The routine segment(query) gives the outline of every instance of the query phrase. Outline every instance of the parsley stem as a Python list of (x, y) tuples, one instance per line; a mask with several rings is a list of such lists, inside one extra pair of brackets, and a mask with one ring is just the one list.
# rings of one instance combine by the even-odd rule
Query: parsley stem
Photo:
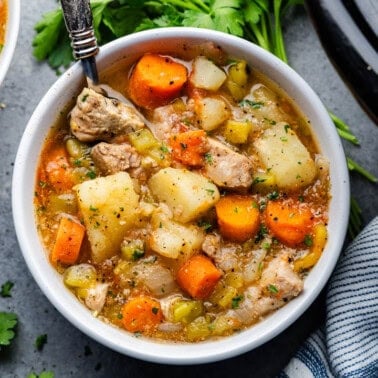
[(283, 37), (281, 21), (281, 14), (280, 9), (282, 4), (282, 0), (274, 0), (273, 6), (274, 18), (275, 25), (274, 26), (274, 38), (275, 54), (282, 60), (286, 63), (288, 63), (287, 55), (286, 52), (284, 44)]
[(355, 135), (350, 131), (350, 127), (341, 119), (330, 111), (328, 111), (329, 114), (337, 129), (338, 134), (344, 139), (350, 142), (355, 145), (359, 145), (359, 141)]
[(201, 11), (201, 10), (198, 6), (193, 3), (195, 2), (188, 2), (184, 0), (166, 0), (161, 3), (169, 3), (173, 5), (177, 6), (181, 8), (196, 11)]
[(336, 129), (340, 137), (355, 145), (359, 145), (359, 142), (357, 138), (351, 132), (340, 129), (336, 126)]
[(194, 3), (200, 8), (207, 13), (210, 13), (210, 9), (203, 1), (199, 0), (192, 0), (192, 3)]
[(347, 165), (349, 170), (351, 171), (355, 171), (364, 177), (368, 180), (373, 183), (377, 183), (378, 182), (378, 178), (376, 177), (371, 173), (365, 169), (363, 167), (353, 160), (351, 158), (347, 157)]
[(361, 218), (362, 211), (356, 200), (352, 197), (351, 196), (350, 207), (350, 213), (348, 229), (348, 233), (351, 238), (354, 239), (361, 230), (362, 221)]
[(251, 28), (257, 44), (261, 47), (268, 51), (271, 51), (271, 47), (269, 42), (269, 38), (264, 37), (264, 36), (261, 32), (261, 30), (259, 26), (258, 25), (251, 22), (249, 23)]

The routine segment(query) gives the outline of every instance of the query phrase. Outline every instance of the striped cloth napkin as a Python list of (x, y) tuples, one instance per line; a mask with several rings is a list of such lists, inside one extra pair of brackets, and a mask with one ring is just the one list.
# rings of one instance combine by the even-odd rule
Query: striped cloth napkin
[(311, 335), (297, 352), (283, 371), (279, 374), (277, 378), (299, 378), (358, 377), (365, 378), (378, 377), (378, 217), (375, 217), (349, 246), (341, 256), (327, 287), (326, 304), (326, 321), (324, 326)]

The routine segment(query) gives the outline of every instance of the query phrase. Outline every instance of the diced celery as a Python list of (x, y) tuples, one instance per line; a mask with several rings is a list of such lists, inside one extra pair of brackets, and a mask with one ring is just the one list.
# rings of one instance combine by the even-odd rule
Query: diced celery
[(72, 158), (77, 159), (83, 158), (86, 154), (87, 149), (88, 151), (88, 146), (78, 140), (73, 138), (69, 138), (66, 142), (66, 148), (68, 153)]
[(74, 194), (70, 193), (67, 193), (63, 194), (52, 194), (50, 195), (50, 199), (48, 205), (48, 209), (53, 213), (64, 213), (73, 214), (77, 213), (77, 202), (76, 197)]
[(64, 273), (63, 282), (68, 286), (74, 288), (88, 288), (95, 284), (97, 277), (97, 273), (95, 267), (89, 264), (84, 263), (82, 264), (74, 265), (68, 268)]
[(191, 322), (203, 313), (203, 306), (201, 301), (183, 300), (184, 301), (179, 300), (173, 304), (173, 322), (181, 322), (186, 324)]
[(167, 149), (163, 144), (157, 144), (159, 145), (153, 147), (148, 150), (147, 155), (153, 159), (154, 159), (157, 164), (162, 167), (166, 167), (170, 166), (171, 163), (169, 151)]
[(242, 273), (232, 272), (230, 272), (226, 274), (224, 278), (226, 285), (233, 287), (237, 289), (241, 288), (244, 284), (244, 281)]
[(159, 147), (160, 143), (159, 142), (152, 133), (147, 129), (145, 128), (129, 134), (129, 139), (134, 148), (140, 153), (144, 154), (148, 154), (149, 150), (153, 148)]
[(221, 316), (217, 317), (215, 321), (212, 323), (213, 329), (212, 333), (215, 335), (220, 336), (229, 334), (239, 327), (239, 322), (235, 319), (221, 315)]
[(232, 120), (228, 120), (226, 124), (224, 132), (224, 136), (228, 142), (235, 144), (243, 144), (247, 142), (248, 140), (249, 132), (250, 134), (252, 128), (252, 124), (249, 122), (244, 122)]
[(144, 256), (145, 250), (145, 248), (143, 240), (139, 239), (134, 239), (136, 240), (127, 241), (129, 240), (124, 240), (121, 245), (121, 255), (123, 259), (130, 261), (135, 261)]
[(231, 306), (232, 300), (236, 295), (237, 297), (238, 292), (236, 288), (231, 286), (227, 286), (223, 285), (218, 285), (209, 299), (210, 301), (211, 302), (220, 306), (223, 308), (227, 308)]
[(209, 322), (205, 319), (206, 318), (202, 316), (197, 318), (193, 321), (194, 322), (189, 323), (186, 328), (187, 339), (190, 341), (196, 341), (203, 340), (209, 336), (211, 335), (211, 326)]

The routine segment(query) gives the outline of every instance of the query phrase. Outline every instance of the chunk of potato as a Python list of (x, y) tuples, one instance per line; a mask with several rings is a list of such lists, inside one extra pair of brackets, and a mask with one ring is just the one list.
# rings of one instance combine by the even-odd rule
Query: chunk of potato
[(120, 245), (126, 230), (130, 228), (138, 218), (138, 211), (139, 197), (134, 190), (132, 179), (126, 172), (120, 172), (113, 175), (98, 178), (84, 182), (74, 187), (78, 200), (79, 207), (85, 224), (92, 253), (92, 257), (95, 262), (100, 262), (116, 254), (120, 251)]
[(276, 184), (279, 188), (287, 190), (294, 190), (309, 185), (314, 179), (316, 175), (316, 166), (308, 151), (287, 123), (281, 122), (264, 131), (261, 137), (255, 141), (254, 146), (260, 159), (270, 173), (274, 175)]
[(188, 226), (182, 225), (172, 221), (164, 222), (163, 226), (153, 230), (149, 239), (149, 245), (152, 250), (166, 257), (175, 259), (179, 258), (187, 259), (197, 251), (199, 250), (204, 239), (204, 234), (199, 228), (193, 225)]
[(183, 223), (189, 222), (198, 218), (212, 207), (219, 199), (220, 195), (217, 187), (206, 178), (198, 173), (193, 172), (183, 169), (178, 169), (169, 167), (161, 170), (151, 177), (148, 183), (150, 189), (153, 195), (157, 198), (159, 202), (165, 202), (173, 213), (174, 220)]
[(204, 89), (214, 91), (218, 90), (222, 84), (223, 84), (227, 77), (224, 71), (214, 64), (214, 63), (203, 56), (199, 56), (194, 60), (193, 65), (193, 70), (190, 77), (190, 81), (195, 87)]
[(227, 119), (229, 115), (229, 111), (226, 104), (222, 99), (209, 97), (199, 99), (196, 103), (196, 112), (198, 116), (201, 123), (201, 127), (206, 131), (212, 131), (218, 127)]

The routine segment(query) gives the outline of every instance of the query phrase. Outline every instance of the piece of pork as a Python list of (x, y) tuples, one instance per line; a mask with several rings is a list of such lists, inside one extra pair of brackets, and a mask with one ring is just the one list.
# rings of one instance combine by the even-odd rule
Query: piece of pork
[(105, 303), (106, 297), (108, 290), (109, 284), (105, 283), (97, 283), (95, 286), (88, 289), (88, 294), (85, 299), (85, 303), (88, 308), (98, 313), (101, 311)]
[(125, 171), (130, 168), (135, 168), (140, 167), (141, 159), (134, 147), (126, 143), (120, 144), (112, 144), (101, 142), (92, 147), (91, 154), (93, 160), (95, 164), (102, 174), (107, 175), (113, 174), (121, 171)]
[(238, 308), (227, 311), (227, 316), (235, 318), (244, 324), (250, 324), (267, 314), (283, 306), (289, 300), (298, 295), (303, 289), (303, 282), (293, 270), (287, 260), (287, 256), (280, 256), (273, 259), (264, 270), (258, 286), (253, 285), (247, 288), (243, 294), (243, 299), (239, 304)]
[(288, 257), (285, 255), (281, 255), (270, 261), (267, 267), (263, 270), (260, 282), (260, 287), (264, 290), (270, 291), (274, 295), (284, 300), (288, 300), (298, 295), (303, 289), (303, 282), (300, 278), (297, 273), (294, 272), (288, 261)]
[(183, 120), (191, 122), (194, 122), (194, 111), (191, 109), (193, 105), (188, 105), (180, 111), (177, 110), (178, 106), (174, 104), (170, 104), (165, 106), (159, 107), (153, 110), (149, 127), (156, 138), (160, 140), (165, 141), (169, 138), (172, 133), (178, 133), (182, 132), (185, 127)]
[(210, 179), (218, 186), (236, 190), (244, 190), (250, 187), (252, 183), (252, 172), (253, 166), (252, 161), (245, 156), (234, 151), (230, 148), (215, 139), (208, 138), (209, 151), (208, 152), (209, 159), (206, 159), (205, 169), (205, 173), (209, 179)]
[(82, 142), (105, 141), (112, 141), (116, 136), (125, 135), (144, 127), (145, 125), (142, 119), (137, 113), (135, 109), (115, 99), (108, 98), (100, 94), (89, 88), (84, 88), (78, 97), (74, 108), (72, 109), (70, 117), (70, 125), (72, 133)]
[(219, 235), (213, 234), (207, 234), (202, 244), (202, 249), (206, 255), (212, 258), (217, 266), (225, 272), (234, 270), (238, 268), (238, 255), (240, 252), (240, 246), (232, 243), (228, 243), (221, 246), (221, 240)]

